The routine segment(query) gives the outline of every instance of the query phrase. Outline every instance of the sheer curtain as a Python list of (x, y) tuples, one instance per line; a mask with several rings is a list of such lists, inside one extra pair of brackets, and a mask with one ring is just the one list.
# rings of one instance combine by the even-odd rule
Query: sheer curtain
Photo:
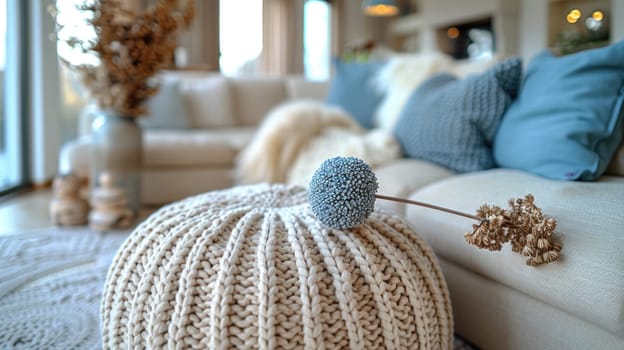
[(188, 31), (181, 32), (180, 43), (185, 56), (186, 61), (182, 63), (183, 68), (192, 69), (200, 69), (205, 70), (218, 71), (219, 69), (219, 0), (195, 0), (195, 17)]
[(263, 42), (262, 65), (264, 72), (271, 75), (278, 75), (303, 74), (303, 7), (305, 0), (264, 0), (263, 13)]

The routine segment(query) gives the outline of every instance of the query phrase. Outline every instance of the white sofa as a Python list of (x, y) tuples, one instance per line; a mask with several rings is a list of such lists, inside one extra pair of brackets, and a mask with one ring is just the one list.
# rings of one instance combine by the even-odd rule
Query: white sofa
[[(180, 81), (179, 92), (185, 104), (190, 129), (145, 128), (143, 133), (144, 143), (141, 201), (143, 205), (159, 205), (202, 192), (234, 186), (234, 165), (236, 156), (252, 138), (259, 123), (271, 108), (287, 100), (300, 99), (323, 100), (327, 92), (327, 83), (308, 81), (300, 77), (231, 79), (214, 73), (194, 71), (165, 72), (164, 81)], [(88, 107), (81, 115), (78, 128), (80, 136), (64, 145), (60, 153), (59, 173), (73, 172), (88, 179), (91, 153), (90, 148), (90, 127), (92, 116)]]
[[(497, 169), (456, 175), (426, 162), (412, 159), (404, 159), (375, 170), (381, 184), (378, 192), (435, 204), (472, 214), (483, 203), (493, 203), (505, 208), (508, 199), (532, 193), (544, 213), (558, 220), (557, 234), (564, 245), (560, 261), (535, 268), (524, 265), (525, 258), (513, 252), (507, 247), (501, 252), (482, 251), (465, 243), (463, 234), (471, 230), (471, 220), (419, 207), (379, 201), (378, 206), (404, 216), (432, 246), (441, 263), (450, 291), (455, 320), (455, 331), (483, 349), (624, 349), (624, 220), (624, 176), (605, 175), (598, 182), (576, 182), (548, 180), (522, 171), (507, 169)], [(619, 159), (623, 161), (624, 153), (621, 149)]]
[[(375, 169), (380, 183), (379, 193), (422, 201), (472, 213), (483, 203), (492, 203), (506, 208), (508, 199), (532, 193), (544, 213), (558, 220), (557, 234), (564, 244), (560, 261), (535, 268), (525, 265), (524, 258), (506, 248), (501, 252), (482, 251), (465, 243), (463, 235), (474, 223), (467, 219), (428, 209), (378, 200), (377, 206), (407, 219), (435, 250), (443, 268), (451, 294), (456, 333), (483, 349), (624, 349), (624, 149), (612, 161), (611, 173), (595, 182), (552, 181), (519, 170), (495, 169), (458, 175), (449, 170), (422, 160), (401, 159)], [(210, 190), (233, 185), (233, 168), (236, 155), (251, 138), (257, 125), (265, 113), (280, 102), (296, 98), (324, 99), (328, 84), (306, 82), (299, 78), (273, 79), (228, 79), (212, 74), (179, 74), (186, 82), (181, 88), (190, 105), (207, 106), (206, 110), (191, 112), (194, 128), (190, 130), (146, 130), (145, 135), (145, 159), (143, 179), (143, 204), (161, 203)], [(86, 135), (63, 148), (61, 170), (88, 174), (88, 137)]]

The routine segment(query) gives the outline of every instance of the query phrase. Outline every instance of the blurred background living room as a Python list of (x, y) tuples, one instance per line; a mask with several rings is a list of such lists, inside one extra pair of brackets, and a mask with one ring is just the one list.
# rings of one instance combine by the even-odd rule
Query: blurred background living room
[[(361, 1), (343, 0), (249, 0), (243, 1), (207, 0), (195, 2), (195, 18), (188, 31), (182, 32), (170, 70), (213, 72), (232, 77), (299, 76), (312, 81), (328, 82), (332, 75), (332, 57), (340, 57), (345, 60), (366, 61), (399, 53), (441, 52), (463, 61), (484, 61), (518, 55), (526, 61), (545, 47), (564, 53), (619, 41), (624, 35), (624, 12), (624, 2), (617, 0), (476, 0), (468, 2), (449, 0), (397, 0), (398, 12), (383, 16), (364, 12)], [(59, 56), (76, 64), (92, 62), (93, 58), (70, 50), (62, 40), (55, 41), (55, 18), (50, 14), (56, 6), (60, 15), (59, 21), (67, 24), (67, 35), (94, 36), (85, 28), (83, 14), (75, 8), (82, 0), (65, 1), (37, 0), (18, 2), (3, 0), (0, 4), (0, 40), (2, 80), (2, 112), (0, 116), (0, 190), (4, 198), (20, 198), (28, 209), (33, 205), (43, 211), (42, 220), (16, 220), (14, 209), (20, 202), (2, 200), (0, 204), (0, 231), (12, 231), (9, 222), (45, 226), (52, 179), (59, 173), (59, 156), (62, 146), (79, 135), (79, 115), (89, 101), (77, 75), (60, 62)], [(152, 3), (145, 0), (125, 1), (130, 10), (140, 11)], [(33, 197), (15, 195), (33, 190), (44, 199), (37, 205), (28, 200)]]
[[(83, 275), (71, 273), (74, 263), (98, 270), (85, 275), (92, 283), (90, 343), (99, 348), (99, 303), (108, 263), (124, 238), (156, 245), (159, 238), (179, 235), (194, 248), (174, 244), (181, 251), (203, 252), (204, 225), (228, 226), (243, 214), (201, 216), (205, 204), (259, 182), (306, 186), (320, 163), (335, 156), (361, 157), (374, 171), (379, 193), (400, 200), (372, 202), (390, 226), (407, 224), (430, 245), (445, 277), (436, 281), (450, 291), (450, 302), (439, 299), (442, 308), (454, 311), (443, 333), (438, 326), (417, 326), (433, 334), (456, 335), (454, 349), (622, 349), (624, 342), (622, 257), (624, 217), (624, 0), (0, 0), (0, 242), (0, 268), (8, 278), (0, 284), (1, 321), (0, 344), (20, 344), (31, 337), (30, 326), (50, 336), (72, 332), (54, 332), (31, 321), (23, 306), (38, 306), (20, 295), (49, 294), (35, 278), (75, 277), (76, 286), (58, 299), (61, 304), (75, 296), (82, 304)], [(512, 223), (513, 215), (497, 210), (506, 203), (539, 219), (511, 225), (526, 243), (510, 248), (482, 232), (506, 234), (488, 223)], [(241, 200), (252, 213), (257, 199), (279, 207), (292, 191), (302, 200), (305, 188), (291, 186), (288, 191)], [(452, 219), (445, 213), (405, 204), (401, 198), (477, 214)], [(369, 245), (401, 265), (403, 258), (382, 247), (393, 244), (383, 238)], [(346, 272), (335, 275), (357, 284), (363, 280)], [(259, 232), (255, 223), (235, 225), (251, 233)], [(396, 330), (405, 325), (414, 326), (397, 312)], [(385, 295), (379, 304), (408, 300)], [(150, 270), (176, 274), (167, 264)], [(80, 309), (66, 320), (82, 323)], [(334, 234), (313, 218), (308, 224)], [(383, 267), (375, 274), (393, 280)], [(114, 323), (136, 325), (119, 316)], [(314, 246), (304, 238), (290, 243)], [(158, 325), (154, 328), (165, 332), (177, 328)], [(375, 253), (357, 263), (376, 261)], [(362, 330), (380, 332), (383, 327), (372, 326)], [(328, 251), (341, 253), (344, 242)], [(231, 268), (246, 273), (246, 264)], [(52, 264), (38, 272), (39, 262)], [(385, 339), (400, 342), (389, 331)], [(50, 282), (53, 290), (65, 283)], [(476, 250), (465, 241), (490, 251)], [(413, 284), (429, 283), (419, 277)], [(298, 209), (309, 207), (304, 199)]]

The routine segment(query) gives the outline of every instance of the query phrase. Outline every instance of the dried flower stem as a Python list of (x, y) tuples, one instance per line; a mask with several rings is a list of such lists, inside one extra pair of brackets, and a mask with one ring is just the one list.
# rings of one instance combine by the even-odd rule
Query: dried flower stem
[(534, 198), (531, 194), (527, 194), (524, 199), (511, 199), (509, 203), (510, 209), (504, 211), (501, 207), (484, 204), (477, 210), (477, 216), (422, 202), (376, 194), (376, 198), (421, 206), (477, 220), (480, 224), (473, 224), (473, 231), (465, 234), (466, 242), (480, 248), (495, 251), (501, 250), (504, 243), (510, 242), (513, 251), (528, 257), (525, 264), (535, 266), (555, 261), (559, 258), (562, 246), (552, 235), (557, 225), (557, 220), (543, 215), (541, 209), (534, 204)]
[(436, 210), (442, 211), (453, 214), (473, 219), (480, 221), (486, 220), (477, 216), (461, 212), (451, 209), (422, 202), (400, 198), (383, 195), (376, 194), (375, 197), (380, 199), (387, 200), (409, 204), (425, 207)]
[[(93, 41), (86, 41), (74, 36), (64, 40), (69, 46), (94, 55), (101, 61), (99, 65), (76, 64), (63, 60), (66, 65), (82, 73), (83, 82), (98, 103), (100, 107), (110, 109), (124, 116), (137, 117), (148, 113), (144, 103), (158, 91), (158, 85), (153, 78), (160, 70), (172, 64), (179, 33), (183, 29), (189, 26), (194, 15), (194, 1), (160, 0), (141, 14), (126, 9), (122, 0), (94, 0), (78, 7), (83, 11), (91, 14), (89, 22), (97, 34), (97, 39)], [(57, 33), (64, 27), (57, 22)]]

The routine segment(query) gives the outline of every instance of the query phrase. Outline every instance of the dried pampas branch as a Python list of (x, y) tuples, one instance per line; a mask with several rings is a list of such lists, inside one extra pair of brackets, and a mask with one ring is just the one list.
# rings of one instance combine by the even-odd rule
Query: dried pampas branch
[(485, 204), (478, 209), (476, 215), (469, 214), (427, 203), (377, 194), (378, 184), (371, 167), (360, 159), (352, 157), (337, 157), (326, 160), (314, 174), (309, 186), (308, 197), (312, 210), (320, 221), (329, 226), (339, 229), (354, 227), (364, 222), (373, 211), (376, 198), (421, 206), (476, 220), (480, 223), (473, 225), (473, 231), (465, 234), (465, 239), (469, 244), (492, 251), (501, 250), (505, 243), (510, 243), (513, 251), (528, 257), (526, 264), (532, 266), (548, 263), (558, 260), (562, 245), (552, 236), (558, 222), (554, 219), (543, 215), (541, 209), (534, 204), (534, 198), (530, 193), (523, 199), (512, 199), (509, 202), (510, 207), (507, 211), (497, 206)]
[[(158, 86), (152, 79), (157, 72), (173, 63), (173, 56), (177, 43), (179, 31), (189, 26), (194, 15), (194, 0), (160, 0), (141, 14), (126, 9), (122, 0), (93, 0), (78, 8), (90, 14), (89, 24), (93, 27), (97, 37), (94, 41), (86, 41), (74, 36), (62, 40), (71, 47), (96, 56), (100, 61), (99, 65), (77, 64), (61, 58), (66, 65), (82, 74), (84, 83), (101, 108), (111, 109), (123, 116), (137, 117), (148, 113), (143, 103), (158, 91)], [(64, 26), (57, 21), (57, 34)]]

